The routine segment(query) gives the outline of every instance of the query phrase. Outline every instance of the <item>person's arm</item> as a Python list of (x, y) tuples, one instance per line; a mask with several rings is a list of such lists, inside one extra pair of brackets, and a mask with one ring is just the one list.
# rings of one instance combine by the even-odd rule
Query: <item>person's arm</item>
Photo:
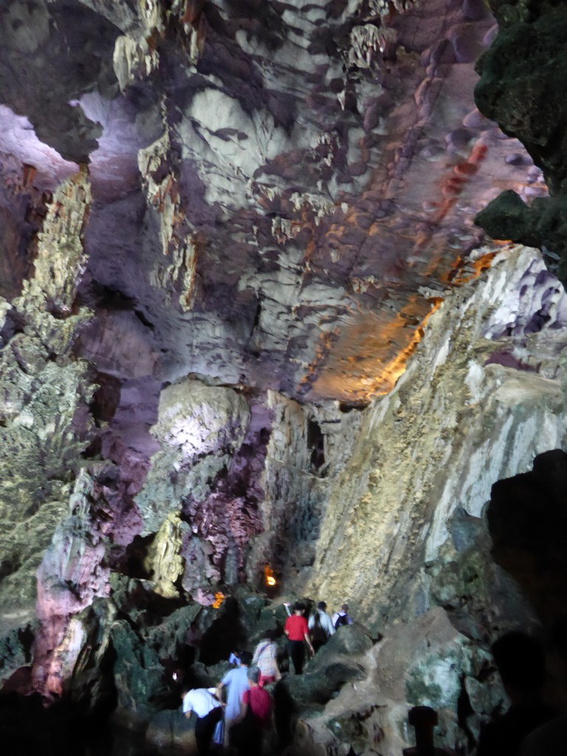
[(269, 658), (272, 663), (272, 667), (275, 679), (278, 682), (281, 678), (281, 674), (279, 668), (277, 657), (277, 649), (276, 644), (272, 643), (269, 649)]
[(239, 713), (236, 718), (233, 719), (231, 725), (237, 724), (243, 721), (247, 714), (249, 705), (248, 700), (249, 700), (245, 693), (242, 700), (240, 705), (240, 709)]
[(309, 648), (311, 655), (315, 654), (314, 650), (309, 633), (307, 631), (304, 636), (306, 642)]
[(223, 702), (222, 691), (225, 686), (225, 683), (221, 680), (218, 684), (216, 688), (215, 696), (221, 703)]
[(182, 711), (185, 717), (190, 718), (192, 714), (193, 710), (192, 709), (186, 701), (186, 699), (188, 696), (187, 692), (183, 695), (182, 700)]
[(314, 656), (315, 652), (312, 644), (308, 626), (306, 621), (305, 623), (304, 638), (310, 650), (311, 655)]

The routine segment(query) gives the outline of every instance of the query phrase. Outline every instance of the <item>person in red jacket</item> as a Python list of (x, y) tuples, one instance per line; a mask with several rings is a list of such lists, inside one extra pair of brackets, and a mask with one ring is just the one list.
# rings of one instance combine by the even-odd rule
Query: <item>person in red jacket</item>
[(264, 735), (271, 727), (273, 708), (273, 700), (271, 694), (259, 685), (261, 674), (259, 667), (252, 666), (248, 670), (248, 677), (251, 687), (245, 691), (242, 701), (240, 713), (231, 731), (232, 743), (236, 749), (237, 756), (261, 756), (262, 750), (262, 743)]
[(313, 657), (314, 651), (311, 641), (307, 620), (305, 616), (306, 606), (301, 602), (296, 602), (294, 606), (294, 614), (288, 617), (285, 624), (284, 631), (288, 639), (288, 647), (289, 655), (293, 663), (294, 670), (296, 674), (301, 674), (303, 670), (304, 658), (304, 644), (306, 642)]

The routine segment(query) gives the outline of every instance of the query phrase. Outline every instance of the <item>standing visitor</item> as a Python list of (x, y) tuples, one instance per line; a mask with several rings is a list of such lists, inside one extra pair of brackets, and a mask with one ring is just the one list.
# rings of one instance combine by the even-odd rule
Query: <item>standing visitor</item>
[(294, 667), (295, 674), (302, 674), (304, 662), (304, 643), (307, 643), (311, 655), (314, 655), (314, 651), (309, 633), (308, 623), (305, 617), (306, 605), (299, 601), (294, 604), (294, 614), (288, 617), (285, 624), (284, 631), (288, 639), (288, 651)]
[(349, 605), (345, 603), (338, 612), (334, 613), (332, 617), (332, 623), (336, 631), (340, 626), (351, 625), (353, 622), (353, 618), (348, 614)]
[(327, 605), (324, 601), (320, 601), (317, 605), (317, 609), (311, 616), (308, 623), (309, 630), (311, 634), (314, 649), (316, 653), (321, 646), (325, 644), (330, 637), (336, 632), (330, 616), (326, 612)]
[(266, 685), (281, 679), (281, 675), (277, 663), (277, 646), (274, 640), (275, 632), (269, 629), (264, 635), (263, 639), (257, 644), (252, 661), (252, 665), (256, 666), (260, 669), (259, 686), (263, 688)]
[[(562, 715), (554, 718), (535, 729), (528, 735), (520, 749), (521, 756), (562, 756), (566, 753), (567, 735), (567, 714), (563, 713)], [(555, 621), (552, 630), (553, 652), (554, 650), (553, 669), (557, 676), (557, 682), (562, 685), (565, 693), (567, 693), (567, 615), (559, 618)]]
[(510, 704), (507, 711), (481, 728), (477, 751), (477, 756), (518, 756), (521, 743), (530, 732), (552, 718), (556, 714), (544, 701), (543, 695), (546, 678), (546, 660), (543, 645), (536, 639), (518, 631), (512, 631), (499, 638), (492, 646), (492, 654)]
[(252, 660), (252, 654), (247, 651), (243, 651), (240, 655), (240, 666), (229, 670), (224, 676), (217, 687), (217, 697), (222, 700), (223, 688), (226, 688), (225, 729), (225, 744), (229, 736), (230, 729), (235, 719), (237, 719), (240, 713), (242, 701), (245, 691), (249, 689), (250, 685), (248, 678), (248, 668)]
[(251, 666), (248, 671), (248, 676), (250, 683), (250, 687), (244, 694), (240, 714), (232, 729), (231, 743), (236, 747), (237, 756), (261, 756), (262, 750), (262, 743), (264, 734), (271, 726), (273, 703), (271, 695), (259, 685), (260, 671), (259, 667)]

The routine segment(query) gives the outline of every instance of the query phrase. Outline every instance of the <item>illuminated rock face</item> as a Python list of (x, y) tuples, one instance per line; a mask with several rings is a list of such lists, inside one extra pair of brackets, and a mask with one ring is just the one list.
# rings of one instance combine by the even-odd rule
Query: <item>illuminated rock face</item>
[(71, 356), (71, 348), (76, 332), (89, 316), (88, 310), (73, 311), (76, 289), (84, 269), (85, 259), (80, 237), (90, 204), (90, 188), (85, 175), (78, 175), (62, 186), (48, 210), (42, 232), (38, 239), (34, 276), (24, 283), (22, 294), (10, 304), (2, 300), (2, 327), (3, 348), (1, 354), (2, 396), (0, 433), (2, 462), (0, 505), (4, 525), (2, 535), (2, 603), (7, 604), (33, 602), (36, 592), (34, 573), (53, 534), (54, 527), (65, 515), (72, 482), (79, 465), (79, 455), (90, 439), (90, 421), (87, 406), (94, 388), (88, 379), (88, 364)]
[[(562, 288), (533, 249), (482, 246), (474, 215), (504, 187), (526, 199), (546, 195), (542, 175), (516, 141), (505, 136), (473, 106), (474, 61), (495, 34), (494, 20), (480, 1), (265, 3), (217, 0), (134, 3), (76, 2), (13, 3), (0, 18), (0, 219), (0, 452), (2, 456), (0, 560), (0, 678), (21, 689), (68, 695), (91, 711), (115, 703), (120, 721), (142, 727), (160, 708), (177, 706), (163, 675), (184, 652), (183, 637), (195, 616), (210, 635), (204, 659), (213, 665), (227, 650), (217, 624), (219, 593), (237, 595), (243, 618), (235, 637), (245, 644), (286, 616), (262, 597), (266, 564), (276, 577), (275, 595), (321, 597), (334, 607), (347, 600), (363, 625), (338, 638), (304, 686), (296, 680), (293, 695), (318, 711), (316, 719), (306, 713), (297, 732), (305, 747), (398, 752), (410, 739), (402, 729), (408, 705), (426, 703), (440, 709), (443, 743), (468, 749), (467, 736), (499, 702), (500, 690), (482, 683), (489, 641), (506, 626), (536, 622), (532, 611), (511, 579), (492, 561), (484, 509), (495, 481), (530, 472), (535, 456), (565, 446), (563, 359), (567, 306)], [(468, 724), (458, 720), (459, 702), (468, 697), (472, 713)]]
[(472, 284), (455, 293), (430, 320), (425, 339), (396, 389), (366, 412), (351, 459), (334, 483), (322, 524), (312, 582), (307, 588), (340, 603), (343, 597), (354, 599), (366, 618), (372, 617), (379, 626), (391, 616), (399, 617), (427, 609), (432, 580), (428, 565), (458, 560), (458, 535), (452, 518), (480, 518), (494, 482), (530, 470), (536, 454), (564, 446), (565, 432), (562, 355), (566, 345), (564, 329), (567, 301), (563, 289), (531, 250), (518, 250), (506, 260), (495, 263), (488, 280)]
[[(102, 371), (128, 378), (151, 376), (171, 382), (195, 373), (263, 389), (269, 388), (303, 401), (335, 400), (359, 405), (394, 386), (419, 338), (419, 328), (448, 290), (478, 272), (469, 255), (482, 237), (472, 218), (501, 186), (532, 195), (546, 194), (538, 169), (474, 107), (475, 59), (491, 40), (494, 23), (482, 0), (415, 2), (325, 2), (313, 5), (242, 2), (149, 2), (142, 6), (75, 1), (69, 4), (37, 3), (32, 18), (26, 4), (14, 3), (2, 20), (5, 68), (0, 151), (17, 159), (9, 177), (23, 206), (32, 187), (51, 189), (88, 154), (95, 201), (85, 236), (89, 262), (80, 297), (97, 312), (92, 328), (97, 350), (87, 338), (84, 353)], [(34, 227), (7, 196), (6, 218), (13, 237)], [(18, 176), (18, 162), (33, 165), (36, 174), (28, 187)], [(140, 335), (135, 356), (120, 347), (127, 332)], [(30, 257), (9, 245), (7, 250), (25, 274)], [(35, 76), (21, 71), (21, 56), (33, 53)], [(24, 117), (30, 120), (43, 143), (37, 142)]]

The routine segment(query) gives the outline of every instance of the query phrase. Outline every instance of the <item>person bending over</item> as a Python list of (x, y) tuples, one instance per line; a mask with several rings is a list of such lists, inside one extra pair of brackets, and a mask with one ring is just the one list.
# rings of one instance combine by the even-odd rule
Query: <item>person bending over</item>
[(186, 717), (190, 718), (193, 712), (196, 716), (195, 737), (199, 756), (207, 756), (210, 752), (211, 741), (217, 724), (222, 717), (223, 709), (221, 702), (215, 695), (215, 689), (195, 688), (185, 693), (182, 702), (182, 710)]

